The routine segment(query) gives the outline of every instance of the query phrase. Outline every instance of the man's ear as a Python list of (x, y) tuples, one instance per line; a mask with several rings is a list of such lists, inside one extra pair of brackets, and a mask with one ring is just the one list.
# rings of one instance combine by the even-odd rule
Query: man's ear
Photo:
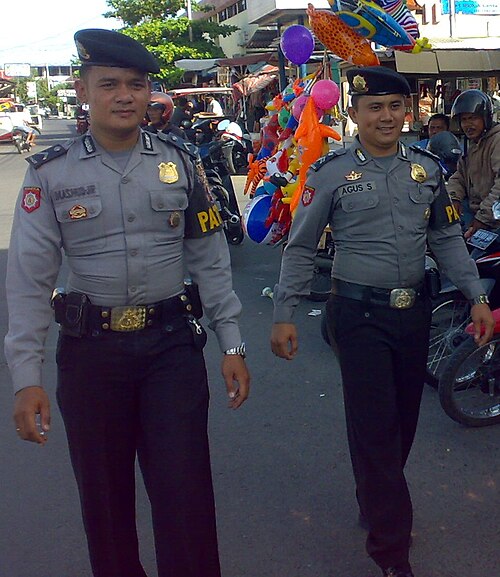
[(347, 110), (349, 116), (353, 123), (357, 124), (357, 111), (353, 106), (349, 106)]
[(87, 99), (85, 86), (84, 82), (80, 79), (76, 79), (74, 83), (74, 88), (76, 92), (78, 100), (83, 103), (87, 103)]

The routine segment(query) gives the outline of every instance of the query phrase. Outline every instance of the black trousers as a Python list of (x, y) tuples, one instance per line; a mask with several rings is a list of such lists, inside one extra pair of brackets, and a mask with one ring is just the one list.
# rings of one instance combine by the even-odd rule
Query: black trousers
[(169, 326), (169, 333), (154, 329), (125, 333), (109, 333), (96, 337), (77, 338), (61, 335), (57, 350), (58, 378), (57, 398), (65, 424), (72, 463), (78, 487), (94, 577), (147, 577), (139, 559), (135, 514), (135, 463), (137, 455), (151, 505), (159, 577), (220, 577), (213, 493), (207, 431), (207, 418), (209, 397), (206, 370), (202, 350), (194, 346), (192, 334), (183, 318), (176, 327)]
[(409, 309), (399, 310), (332, 295), (327, 304), (328, 326), (340, 364), (343, 384), (348, 439), (360, 510), (366, 519), (370, 528), (366, 545), (368, 553), (381, 568), (395, 566), (404, 570), (409, 569), (408, 554), (412, 520), (412, 503), (403, 471), (414, 439), (425, 377), (431, 310), (430, 303), (423, 299)]

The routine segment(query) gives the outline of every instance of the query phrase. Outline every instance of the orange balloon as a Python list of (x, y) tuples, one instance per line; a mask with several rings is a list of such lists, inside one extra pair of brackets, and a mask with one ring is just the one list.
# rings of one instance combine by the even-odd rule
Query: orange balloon
[(316, 10), (310, 2), (306, 11), (308, 15), (311, 28), (316, 36), (327, 49), (344, 60), (353, 64), (361, 66), (374, 66), (380, 64), (378, 57), (372, 49), (369, 41), (365, 38), (359, 35), (354, 29), (349, 26), (331, 10)]

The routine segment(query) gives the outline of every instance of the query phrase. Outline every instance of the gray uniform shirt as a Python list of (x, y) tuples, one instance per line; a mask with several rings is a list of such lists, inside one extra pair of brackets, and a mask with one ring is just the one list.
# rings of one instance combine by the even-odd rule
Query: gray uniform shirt
[(311, 169), (291, 227), (288, 242), (283, 254), (280, 278), (274, 292), (274, 322), (291, 322), (293, 312), (301, 296), (308, 295), (318, 241), (326, 225), (330, 224), (335, 247), (332, 277), (350, 282), (380, 288), (414, 287), (423, 282), (427, 239), (443, 271), (460, 288), (467, 298), (473, 298), (484, 292), (475, 264), (468, 254), (451, 202), (444, 188), (438, 163), (426, 153), (399, 145), (399, 151), (388, 168), (367, 153), (357, 139), (349, 149), (331, 153), (317, 162)]
[(218, 213), (213, 204), (199, 160), (172, 137), (162, 137), (142, 132), (124, 170), (89, 135), (68, 141), (34, 157), (34, 165), (28, 170), (16, 205), (7, 268), (7, 297), (9, 313), (9, 330), (5, 340), (5, 352), (16, 391), (28, 386), (41, 386), (41, 372), (46, 334), (53, 317), (50, 305), (50, 299), (62, 260), (62, 248), (66, 256), (69, 268), (67, 291), (78, 291), (87, 294), (93, 304), (107, 306), (154, 303), (181, 293), (186, 272), (199, 286), (204, 310), (223, 350), (239, 345), (241, 338), (237, 320), (241, 310), (241, 304), (232, 288), (230, 256)]

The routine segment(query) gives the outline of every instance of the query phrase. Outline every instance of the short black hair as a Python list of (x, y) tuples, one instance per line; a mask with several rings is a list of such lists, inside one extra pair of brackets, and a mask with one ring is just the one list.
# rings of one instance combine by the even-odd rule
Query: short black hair
[(446, 126), (446, 130), (448, 131), (450, 127), (450, 120), (448, 116), (444, 114), (440, 113), (438, 113), (433, 115), (429, 118), (428, 125), (429, 125), (431, 121), (436, 120), (442, 120), (444, 121)]

